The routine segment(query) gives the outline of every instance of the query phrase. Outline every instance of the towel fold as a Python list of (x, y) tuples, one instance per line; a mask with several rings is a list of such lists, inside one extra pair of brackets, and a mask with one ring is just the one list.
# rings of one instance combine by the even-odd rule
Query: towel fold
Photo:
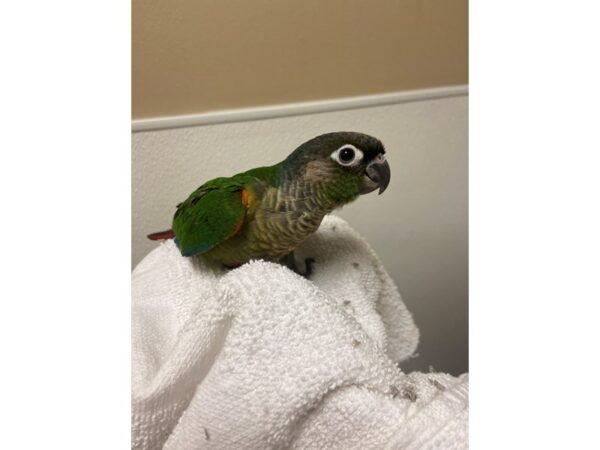
[(235, 448), (240, 449), (291, 448), (467, 448), (467, 375), (457, 378), (443, 374), (404, 374), (397, 365), (415, 353), (419, 332), (387, 272), (366, 242), (341, 219), (331, 216), (325, 218), (318, 232), (306, 240), (297, 252), (298, 257), (316, 259), (310, 281), (279, 265), (258, 260), (228, 272), (214, 273), (195, 258), (183, 258), (171, 240), (161, 244), (138, 265), (132, 275), (133, 309), (132, 318), (133, 406), (132, 439), (134, 448), (147, 449)]

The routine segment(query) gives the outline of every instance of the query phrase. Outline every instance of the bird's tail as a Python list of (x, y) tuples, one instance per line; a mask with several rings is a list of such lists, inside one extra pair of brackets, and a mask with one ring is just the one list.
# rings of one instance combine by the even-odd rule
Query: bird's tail
[(156, 241), (157, 240), (163, 240), (170, 239), (175, 237), (175, 235), (172, 229), (171, 229), (163, 231), (152, 233), (147, 236), (148, 239)]

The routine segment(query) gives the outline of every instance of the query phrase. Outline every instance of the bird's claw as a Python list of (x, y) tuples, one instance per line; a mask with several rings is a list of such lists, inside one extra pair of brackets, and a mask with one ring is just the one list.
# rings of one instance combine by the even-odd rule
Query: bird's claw
[(305, 259), (305, 269), (304, 273), (301, 273), (301, 275), (308, 279), (311, 275), (313, 272), (313, 266), (315, 262), (315, 259), (310, 257)]

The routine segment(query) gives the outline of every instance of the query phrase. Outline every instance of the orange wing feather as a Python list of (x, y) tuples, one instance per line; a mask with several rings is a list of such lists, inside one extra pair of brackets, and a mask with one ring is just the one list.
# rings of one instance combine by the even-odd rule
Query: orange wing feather
[[(240, 193), (241, 200), (247, 211), (251, 206), (255, 199), (255, 195), (248, 189), (241, 189)], [(241, 230), (246, 218), (246, 213), (237, 225), (235, 227), (234, 235), (237, 235)]]

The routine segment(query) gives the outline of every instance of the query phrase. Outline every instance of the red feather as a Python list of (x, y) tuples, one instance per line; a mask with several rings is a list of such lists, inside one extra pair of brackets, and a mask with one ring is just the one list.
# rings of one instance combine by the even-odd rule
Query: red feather
[(148, 239), (156, 241), (157, 240), (163, 240), (170, 239), (175, 237), (174, 231), (170, 229), (168, 230), (167, 230), (150, 234), (147, 237)]

